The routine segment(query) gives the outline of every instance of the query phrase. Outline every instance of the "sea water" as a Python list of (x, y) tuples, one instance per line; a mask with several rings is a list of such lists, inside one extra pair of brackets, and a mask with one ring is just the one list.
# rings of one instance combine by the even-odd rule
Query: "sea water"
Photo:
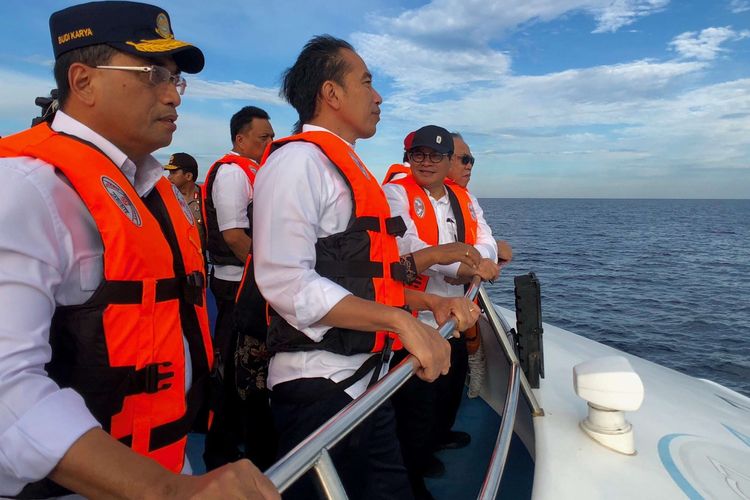
[(533, 270), (541, 282), (543, 321), (696, 377), (706, 378), (750, 396), (750, 200), (552, 199), (481, 199), (480, 203), (496, 237), (507, 240), (513, 247), (514, 257), (496, 283), (487, 287), (496, 304), (514, 310), (513, 277)]

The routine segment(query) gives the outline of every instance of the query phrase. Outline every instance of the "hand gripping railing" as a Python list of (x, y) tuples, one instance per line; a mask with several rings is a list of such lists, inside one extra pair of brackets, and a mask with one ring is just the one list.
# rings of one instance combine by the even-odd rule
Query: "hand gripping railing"
[[(314, 468), (322, 486), (321, 490), (329, 499), (343, 499), (347, 497), (331, 459), (327, 451), (341, 440), (384, 402), (414, 374), (415, 370), (411, 356), (407, 356), (404, 360), (358, 398), (350, 403), (268, 469), (265, 474), (278, 489), (282, 492), (309, 469)], [(439, 333), (445, 338), (450, 337), (457, 326), (456, 320), (452, 318), (439, 328)], [(473, 301), (479, 291), (480, 283), (479, 278), (475, 276), (465, 296)]]
[[(412, 355), (407, 357), (361, 396), (350, 403), (267, 470), (266, 474), (275, 486), (282, 492), (312, 467), (319, 480), (322, 493), (329, 499), (346, 499), (347, 496), (328, 451), (366, 418), (412, 376), (415, 370), (411, 361)], [(497, 314), (478, 278), (474, 278), (465, 296), (472, 301), (479, 294), (479, 304), (485, 312), (497, 339), (511, 363), (511, 367), (501, 425), (485, 479), (479, 495), (480, 500), (490, 500), (496, 497), (507, 458), (514, 427), (520, 388), (522, 387), (535, 415), (544, 415), (535, 398), (522, 372), (516, 355), (506, 336), (510, 329), (504, 319)], [(439, 333), (445, 338), (449, 338), (456, 327), (456, 319), (451, 319), (439, 328)]]

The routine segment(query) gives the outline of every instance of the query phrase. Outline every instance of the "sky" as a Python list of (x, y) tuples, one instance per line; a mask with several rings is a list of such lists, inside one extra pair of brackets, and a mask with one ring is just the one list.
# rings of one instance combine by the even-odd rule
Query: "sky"
[[(750, 0), (367, 0), (246, 1), (162, 0), (155, 2), (169, 12), (176, 37), (201, 47), (207, 59), (203, 72), (187, 76), (188, 84), (172, 144), (154, 154), (164, 162), (172, 152), (184, 151), (197, 158), (203, 176), (211, 163), (231, 148), (228, 119), (245, 104), (267, 109), (278, 138), (290, 134), (297, 113), (278, 96), (280, 77), (312, 35), (328, 33), (351, 42), (374, 74), (373, 84), (384, 98), (377, 134), (355, 146), (372, 172), (381, 177), (390, 164), (401, 161), (404, 135), (422, 125), (435, 124), (463, 134), (477, 160), (470, 188), (478, 197), (606, 198), (750, 198)], [(0, 4), (0, 136), (25, 129), (39, 110), (32, 102), (54, 87), (48, 17), (54, 11), (77, 2), (42, 0), (3, 0)]]

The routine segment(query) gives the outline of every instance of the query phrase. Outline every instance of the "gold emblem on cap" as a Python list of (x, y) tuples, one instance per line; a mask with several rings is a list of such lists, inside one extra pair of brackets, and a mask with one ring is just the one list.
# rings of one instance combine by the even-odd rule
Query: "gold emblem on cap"
[(159, 13), (156, 19), (156, 32), (163, 38), (171, 38), (172, 36), (168, 18), (165, 13)]

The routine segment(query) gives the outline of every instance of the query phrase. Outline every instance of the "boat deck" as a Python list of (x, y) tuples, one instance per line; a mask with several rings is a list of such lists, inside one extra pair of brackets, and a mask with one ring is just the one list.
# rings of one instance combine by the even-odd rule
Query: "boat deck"
[[(495, 442), (500, 423), (500, 416), (480, 398), (468, 399), (465, 394), (454, 429), (468, 431), (472, 436), (472, 440), (468, 447), (458, 450), (442, 450), (437, 455), (446, 467), (446, 475), (440, 479), (427, 479), (427, 485), (436, 500), (476, 499), (481, 487)], [(519, 499), (529, 498), (533, 479), (533, 462), (520, 440), (514, 436), (511, 445), (508, 462), (498, 498)], [(190, 434), (188, 445), (188, 456), (195, 474), (206, 472), (202, 457), (204, 436), (199, 434)]]

